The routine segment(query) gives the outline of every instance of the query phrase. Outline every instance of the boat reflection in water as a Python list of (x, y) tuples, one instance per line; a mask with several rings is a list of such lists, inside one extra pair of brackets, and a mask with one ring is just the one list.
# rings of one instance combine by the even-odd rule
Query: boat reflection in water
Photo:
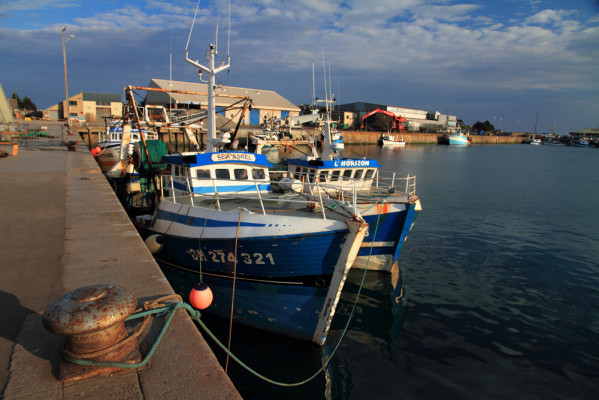
[[(365, 354), (380, 354), (381, 348), (390, 357), (396, 356), (396, 350), (407, 310), (407, 306), (403, 291), (403, 281), (399, 270), (395, 269), (392, 274), (379, 272), (351, 269), (344, 287), (331, 328), (328, 341), (321, 348), (308, 341), (299, 340), (233, 323), (230, 349), (241, 361), (257, 372), (278, 382), (293, 383), (308, 379), (326, 363), (342, 335), (351, 312), (362, 281), (363, 285), (346, 335), (325, 371), (309, 382), (298, 387), (281, 387), (265, 382), (241, 367), (232, 358), (228, 362), (227, 373), (244, 399), (339, 399), (350, 398), (353, 385), (350, 363), (351, 355), (357, 352)], [(229, 321), (203, 312), (202, 320), (221, 342), (226, 346), (229, 340)], [(162, 268), (173, 289), (185, 298), (188, 282), (176, 269)], [(227, 355), (209, 338), (203, 334), (222, 366), (227, 367)]]

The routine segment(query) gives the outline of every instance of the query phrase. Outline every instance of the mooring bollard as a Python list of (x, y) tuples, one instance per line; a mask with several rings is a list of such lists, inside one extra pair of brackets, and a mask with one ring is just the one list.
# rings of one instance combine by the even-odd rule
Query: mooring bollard
[[(101, 361), (121, 363), (139, 362), (141, 357), (137, 340), (122, 341), (127, 337), (127, 333), (124, 322), (135, 310), (137, 302), (135, 296), (119, 286), (113, 285), (98, 285), (80, 288), (66, 294), (52, 303), (45, 311), (43, 317), (43, 325), (50, 331), (64, 337), (65, 341), (64, 350), (69, 357), (94, 361)], [(60, 381), (66, 381), (80, 379), (94, 376), (118, 373), (119, 369), (112, 367), (98, 367), (69, 363), (63, 360), (60, 366)]]

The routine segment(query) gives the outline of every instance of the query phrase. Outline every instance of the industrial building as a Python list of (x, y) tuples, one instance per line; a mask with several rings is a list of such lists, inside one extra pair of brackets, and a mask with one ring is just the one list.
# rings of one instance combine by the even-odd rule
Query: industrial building
[(406, 118), (407, 122), (403, 123), (407, 131), (414, 132), (436, 132), (447, 129), (454, 129), (458, 128), (458, 121), (456, 116), (448, 115), (444, 115), (436, 111), (430, 111), (372, 103), (356, 102), (335, 106), (334, 111), (334, 118), (339, 121), (340, 125), (347, 129), (368, 129), (362, 125), (362, 118), (368, 114), (378, 109), (393, 113), (398, 117), (402, 117)]

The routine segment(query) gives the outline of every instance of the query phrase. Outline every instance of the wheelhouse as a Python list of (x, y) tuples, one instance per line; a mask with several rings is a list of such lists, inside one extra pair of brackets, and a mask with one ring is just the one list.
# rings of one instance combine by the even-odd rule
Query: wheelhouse
[(266, 161), (266, 157), (262, 155), (242, 152), (229, 152), (227, 153), (183, 153), (164, 156), (163, 160), (171, 166), (170, 175), (173, 189), (192, 192), (198, 194), (267, 192), (271, 190), (269, 171), (270, 164)]
[(359, 160), (351, 159), (336, 159), (328, 161), (324, 161), (316, 159), (312, 160), (308, 158), (290, 160), (288, 164), (288, 170), (292, 178), (304, 182), (317, 183), (331, 187), (337, 187), (341, 189), (353, 180), (355, 182), (356, 190), (368, 190), (370, 189), (380, 167), (376, 160), (363, 159)]

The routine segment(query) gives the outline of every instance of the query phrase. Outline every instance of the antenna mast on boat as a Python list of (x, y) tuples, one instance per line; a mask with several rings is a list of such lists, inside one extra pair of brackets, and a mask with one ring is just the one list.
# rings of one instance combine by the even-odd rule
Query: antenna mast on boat
[(321, 156), (322, 160), (328, 160), (333, 158), (334, 153), (331, 148), (331, 126), (330, 103), (332, 101), (329, 97), (329, 91), (327, 87), (327, 81), (326, 66), (324, 58), (324, 49), (322, 50), (323, 64), (323, 69), (325, 89), (325, 110), (324, 133), (323, 131), (324, 137), (323, 150)]
[[(221, 62), (220, 66), (215, 67), (215, 58), (218, 53), (216, 44), (210, 44), (206, 57), (208, 61), (208, 66), (201, 65), (198, 60), (191, 60), (188, 56), (188, 47), (193, 27), (196, 17), (200, 2), (198, 2), (185, 51), (185, 61), (198, 68), (202, 72), (208, 73), (208, 90), (207, 139), (206, 152), (210, 152), (214, 151), (215, 145), (218, 141), (216, 135), (215, 104), (215, 100), (216, 74), (230, 67), (229, 57), (227, 57), (227, 63)], [(218, 26), (217, 28), (217, 35), (218, 33)]]

